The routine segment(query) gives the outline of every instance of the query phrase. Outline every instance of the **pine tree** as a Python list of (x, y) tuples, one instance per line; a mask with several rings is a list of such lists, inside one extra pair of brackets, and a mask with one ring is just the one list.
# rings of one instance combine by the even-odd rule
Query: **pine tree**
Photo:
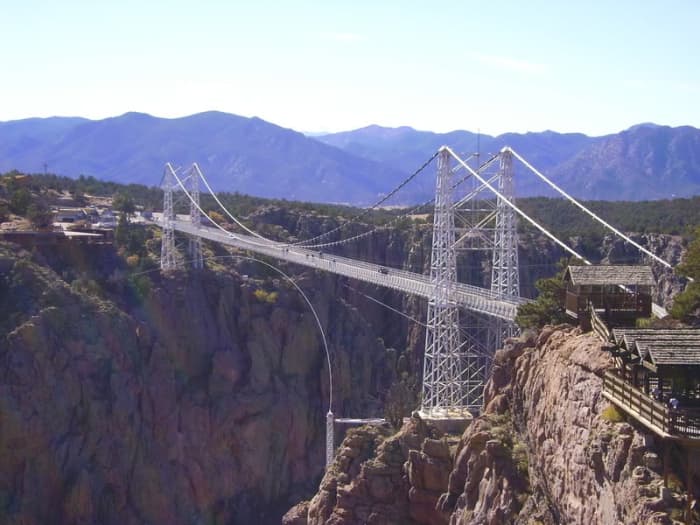
[(677, 274), (694, 280), (688, 283), (684, 291), (675, 297), (673, 306), (671, 310), (671, 314), (674, 318), (682, 320), (686, 322), (696, 323), (700, 322), (700, 227), (695, 229), (693, 241), (689, 244), (688, 249), (684, 257), (682, 264), (678, 265), (676, 269)]

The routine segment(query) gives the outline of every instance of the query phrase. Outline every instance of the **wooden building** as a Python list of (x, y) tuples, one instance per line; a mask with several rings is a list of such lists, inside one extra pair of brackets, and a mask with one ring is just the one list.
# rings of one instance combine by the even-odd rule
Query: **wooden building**
[[(612, 332), (613, 353), (615, 357), (617, 373), (620, 377), (656, 400), (666, 402), (672, 398), (678, 399), (679, 406), (700, 410), (700, 329), (636, 329), (614, 328)], [(700, 439), (700, 421), (698, 427), (698, 436)]]
[(614, 369), (606, 373), (604, 385), (606, 396), (663, 437), (674, 437), (693, 440), (700, 446), (700, 329), (634, 329), (614, 328), (612, 332), (612, 351), (616, 365)]
[(690, 497), (686, 498), (685, 523), (694, 523), (691, 506), (694, 482), (700, 475), (700, 329), (650, 329), (614, 328), (610, 335), (610, 349), (614, 355), (615, 367), (605, 372), (603, 379), (603, 396), (658, 436), (663, 446), (664, 485), (668, 488), (672, 449), (676, 450), (676, 456), (685, 454), (683, 469), (686, 473), (685, 488)]
[(580, 325), (586, 329), (590, 329), (590, 317), (589, 308), (593, 308), (608, 326), (634, 326), (637, 319), (650, 317), (652, 309), (651, 290), (655, 283), (651, 268), (647, 266), (625, 266), (591, 265), (589, 266), (569, 266), (564, 274), (565, 290), (565, 308), (568, 315), (578, 320)]

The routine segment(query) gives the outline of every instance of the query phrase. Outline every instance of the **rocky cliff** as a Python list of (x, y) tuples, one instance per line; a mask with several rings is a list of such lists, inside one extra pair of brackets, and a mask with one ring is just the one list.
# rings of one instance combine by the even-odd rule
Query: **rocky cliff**
[[(0, 516), (3, 523), (275, 523), (290, 504), (312, 495), (323, 472), (324, 426), (328, 389), (326, 362), (312, 315), (295, 290), (249, 261), (201, 272), (135, 275), (111, 246), (57, 247), (24, 252), (12, 245), (0, 245)], [(422, 365), (423, 329), (363, 296), (362, 291), (420, 320), (426, 315), (423, 301), (310, 271), (295, 273), (296, 282), (309, 293), (329, 339), (334, 372), (334, 412), (340, 416), (381, 416), (383, 396), (401, 370), (416, 376)], [(341, 482), (323, 481), (329, 496), (316, 499), (308, 516), (331, 516), (336, 500), (346, 509), (362, 508), (355, 518), (441, 523), (455, 515), (461, 493), (450, 482), (454, 459), (465, 446), (418, 421), (386, 442), (387, 429), (357, 435), (342, 451)], [(422, 272), (429, 257), (430, 228), (418, 223), (403, 231), (383, 230), (360, 248), (343, 248), (346, 255)], [(509, 504), (515, 510), (527, 494), (530, 476), (523, 477), (523, 446), (509, 437), (523, 432), (516, 419), (500, 412), (472, 428), (504, 433), (502, 446), (483, 442), (487, 464), (514, 471), (508, 483), (514, 495)], [(272, 208), (261, 219), (285, 229), (284, 235), (313, 236), (337, 224), (326, 216), (287, 214)], [(525, 283), (554, 268), (557, 252), (537, 244), (522, 248)], [(488, 261), (473, 257), (460, 268), (462, 277), (473, 268), (488, 268)], [(350, 486), (361, 472), (371, 473), (374, 481), (356, 484), (338, 496), (339, 487)], [(512, 467), (510, 449), (517, 450), (520, 468)], [(479, 434), (472, 441), (475, 447), (486, 435)], [(395, 487), (409, 472), (405, 487)]]
[(473, 525), (479, 524), (578, 523), (605, 524), (670, 523), (681, 516), (686, 494), (662, 489), (661, 462), (653, 437), (621, 418), (602, 396), (602, 374), (612, 363), (593, 334), (581, 334), (577, 328), (546, 327), (539, 335), (531, 334), (510, 342), (496, 354), (492, 377), (487, 386), (485, 412), (472, 423), (456, 442), (414, 416), (395, 435), (387, 429), (359, 429), (350, 434), (338, 449), (336, 460), (325, 476), (316, 497), (289, 510), (283, 522), (290, 525), (332, 523), (395, 523)]
[[(326, 248), (345, 256), (381, 263), (423, 273), (430, 265), (432, 224), (404, 220), (399, 228), (378, 228), (374, 234), (362, 238), (362, 242), (343, 244)], [(249, 217), (257, 229), (280, 239), (309, 239), (330, 231), (331, 235), (325, 235), (316, 242), (333, 242), (352, 237), (369, 230), (371, 226), (354, 223), (343, 226), (344, 220), (311, 212), (301, 212), (270, 205), (258, 210)], [(651, 264), (657, 282), (654, 301), (666, 307), (670, 306), (673, 296), (683, 289), (685, 281), (673, 275), (672, 271), (642, 253), (638, 249), (612, 233), (592, 235), (591, 240), (574, 237), (562, 240), (579, 253), (594, 263), (611, 264)], [(550, 277), (558, 271), (557, 262), (570, 255), (541, 234), (527, 230), (520, 233), (519, 254), (521, 295), (532, 298), (538, 294), (534, 284), (538, 279)], [(686, 246), (681, 236), (664, 234), (627, 232), (631, 239), (652, 253), (674, 266), (680, 262)], [(458, 281), (489, 287), (491, 262), (489, 252), (460, 252), (458, 263)], [(395, 301), (400, 304), (405, 298), (397, 294)]]
[[(160, 277), (159, 272), (129, 277), (120, 274), (119, 257), (107, 246), (99, 258), (93, 248), (72, 247), (70, 265), (52, 249), (30, 253), (0, 243), (0, 523), (12, 524), (278, 523), (282, 510), (312, 492), (324, 468), (325, 414), (328, 409), (328, 372), (317, 326), (306, 304), (293, 288), (249, 264), (244, 273), (225, 268)], [(358, 309), (343, 300), (335, 280), (307, 272), (296, 280), (310, 295), (329, 340), (334, 366), (334, 410), (363, 415), (380, 409), (379, 402), (394, 373), (396, 353), (386, 347)], [(74, 278), (82, 271), (101, 271), (111, 279), (93, 275)]]

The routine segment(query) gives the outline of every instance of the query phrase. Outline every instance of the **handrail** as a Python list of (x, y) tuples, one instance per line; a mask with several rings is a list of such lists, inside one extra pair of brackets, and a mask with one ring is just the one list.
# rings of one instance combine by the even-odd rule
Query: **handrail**
[(603, 391), (605, 395), (621, 408), (631, 414), (644, 424), (669, 436), (696, 440), (700, 440), (700, 410), (682, 407), (674, 409), (654, 399), (622, 378), (616, 373), (610, 370), (605, 372), (603, 379)]
[(590, 314), (591, 322), (591, 327), (599, 336), (604, 342), (609, 342), (611, 339), (611, 334), (605, 322), (601, 319), (593, 305), (589, 300), (588, 309)]
[[(202, 237), (277, 258), (350, 277), (429, 298), (432, 297), (434, 286), (429, 276), (395, 268), (388, 269), (381, 265), (369, 263), (331, 254), (323, 254), (317, 251), (270, 241), (263, 241), (239, 234), (229, 234), (201, 225), (193, 225), (187, 221), (173, 220), (172, 224), (174, 228), (185, 233)], [(529, 301), (523, 298), (499, 294), (487, 289), (461, 283), (455, 283), (456, 301), (460, 305), (478, 312), (512, 321), (519, 305)]]

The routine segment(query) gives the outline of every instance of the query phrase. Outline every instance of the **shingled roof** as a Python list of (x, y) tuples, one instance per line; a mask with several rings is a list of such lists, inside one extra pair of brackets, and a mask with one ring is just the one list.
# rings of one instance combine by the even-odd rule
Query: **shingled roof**
[(629, 351), (635, 353), (644, 359), (648, 358), (655, 365), (681, 365), (700, 366), (700, 329), (683, 329), (679, 330), (667, 329), (621, 329), (615, 328), (613, 332), (613, 338), (618, 345), (623, 346)]
[(655, 282), (650, 266), (632, 265), (591, 265), (589, 266), (569, 266), (566, 271), (564, 279), (569, 280), (575, 285), (642, 285), (653, 286)]

